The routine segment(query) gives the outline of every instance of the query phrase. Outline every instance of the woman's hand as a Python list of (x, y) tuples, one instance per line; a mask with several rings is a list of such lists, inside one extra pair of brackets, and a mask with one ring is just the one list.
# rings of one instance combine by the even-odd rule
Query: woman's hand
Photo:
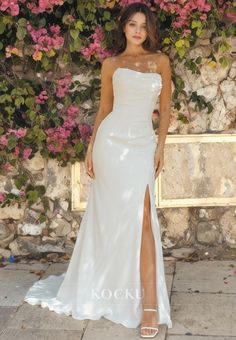
[(93, 170), (92, 153), (92, 147), (93, 146), (89, 145), (87, 151), (85, 159), (85, 166), (86, 172), (91, 178), (95, 178), (94, 172)]
[(155, 174), (155, 179), (156, 179), (161, 171), (162, 167), (163, 169), (164, 163), (164, 154), (163, 150), (158, 150), (158, 147), (155, 152), (154, 160)]

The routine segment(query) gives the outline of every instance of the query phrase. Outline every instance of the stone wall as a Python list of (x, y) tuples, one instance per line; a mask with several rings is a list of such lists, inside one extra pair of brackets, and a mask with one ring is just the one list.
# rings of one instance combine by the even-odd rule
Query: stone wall
[[(37, 182), (46, 186), (47, 189), (46, 194), (50, 200), (49, 209), (46, 214), (48, 219), (43, 223), (36, 223), (39, 215), (43, 210), (42, 203), (36, 204), (30, 207), (23, 205), (19, 207), (15, 205), (0, 209), (0, 255), (7, 257), (11, 255), (18, 256), (28, 256), (33, 257), (47, 254), (49, 259), (54, 258), (61, 254), (71, 254), (74, 245), (81, 220), (82, 214), (78, 212), (70, 210), (70, 203), (71, 191), (70, 186), (71, 166), (60, 168), (55, 160), (44, 161), (38, 153), (35, 158), (29, 161), (25, 162), (25, 166), (29, 169), (35, 177)], [(236, 207), (185, 208), (167, 208), (157, 209), (158, 216), (161, 230), (163, 247), (170, 250), (182, 247), (190, 247), (201, 248), (212, 246), (224, 245), (230, 248), (236, 248)], [(10, 173), (5, 178), (1, 178), (1, 186), (9, 191), (16, 190), (12, 184)]]

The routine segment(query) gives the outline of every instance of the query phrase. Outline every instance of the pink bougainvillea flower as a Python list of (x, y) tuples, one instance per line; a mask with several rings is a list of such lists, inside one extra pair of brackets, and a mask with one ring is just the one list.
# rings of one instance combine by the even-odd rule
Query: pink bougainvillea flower
[(5, 193), (1, 192), (0, 193), (0, 203), (1, 205), (4, 201), (5, 197)]
[(50, 32), (51, 32), (58, 35), (59, 33), (60, 35), (60, 29), (61, 29), (59, 25), (56, 25), (54, 24), (49, 27)]
[(4, 145), (5, 147), (8, 143), (8, 140), (6, 136), (7, 135), (3, 135), (1, 136), (0, 137), (0, 144)]
[(19, 195), (21, 197), (25, 197), (26, 194), (24, 190), (20, 190)]
[(108, 50), (106, 48), (100, 47), (102, 46), (102, 42), (104, 38), (104, 32), (102, 27), (98, 26), (95, 30), (95, 31), (88, 39), (89, 43), (87, 47), (82, 47), (80, 50), (80, 51), (84, 57), (88, 60), (90, 60), (93, 55), (97, 56), (99, 59), (101, 63), (106, 57), (111, 56), (112, 53)]
[(62, 98), (65, 96), (68, 91), (72, 81), (72, 77), (71, 73), (67, 73), (65, 77), (63, 78), (58, 80), (57, 96), (57, 97)]
[(76, 106), (72, 105), (70, 105), (67, 109), (66, 111), (68, 115), (68, 117), (73, 118), (77, 117), (79, 112), (80, 112), (80, 108)]
[(60, 6), (64, 4), (64, 0), (39, 0), (38, 5), (33, 1), (34, 2), (27, 2), (26, 6), (32, 13), (36, 14), (45, 12), (49, 12), (49, 13), (53, 11), (54, 6)]
[(16, 146), (14, 152), (13, 151), (14, 156), (17, 156), (15, 157), (19, 156), (20, 152), (20, 150), (18, 146)]
[(202, 20), (206, 21), (207, 17), (206, 13), (210, 12), (212, 8), (212, 4), (207, 0), (192, 0), (188, 1), (182, 0), (167, 0), (169, 1), (163, 0), (154, 0), (155, 3), (164, 11), (168, 13), (173, 14), (175, 18), (172, 22), (172, 27), (177, 28), (189, 28), (191, 24), (191, 16), (188, 14), (195, 11), (200, 13), (202, 16)]
[(15, 130), (17, 129), (8, 129), (7, 135), (11, 133), (13, 133), (16, 137), (21, 138), (25, 137), (26, 133), (27, 133), (27, 129), (25, 128), (18, 128), (20, 129)]
[(148, 0), (120, 0), (119, 3), (120, 6), (126, 6), (133, 3), (143, 3), (147, 5), (147, 6), (151, 6), (150, 1)]
[(32, 153), (32, 149), (28, 147), (24, 149), (23, 154), (23, 160), (27, 160), (31, 154)]
[(39, 95), (35, 97), (35, 103), (38, 104), (45, 104), (45, 103), (48, 98), (47, 91), (43, 90), (44, 91), (41, 91)]
[(230, 22), (231, 20), (235, 25), (236, 21), (236, 13), (231, 12), (227, 12), (226, 15), (229, 20), (230, 18)]
[(48, 56), (54, 56), (55, 54), (54, 50), (58, 50), (59, 49), (63, 46), (64, 42), (64, 37), (59, 35), (60, 31), (60, 27), (59, 26), (54, 24), (50, 26), (48, 31), (46, 28), (41, 28), (37, 29), (33, 28), (31, 24), (29, 22), (27, 25), (27, 29), (31, 37), (34, 42), (33, 48), (35, 51), (33, 54), (33, 60), (38, 61), (42, 60), (43, 52), (46, 52)]
[(0, 10), (2, 11), (6, 11), (11, 12), (9, 13), (13, 16), (17, 16), (19, 13), (19, 9), (18, 0), (1, 0), (0, 3)]
[(7, 162), (3, 165), (3, 169), (7, 172), (12, 170), (13, 168), (13, 166), (8, 162)]
[(79, 124), (79, 130), (81, 137), (81, 138), (83, 141), (88, 142), (91, 136), (92, 129), (91, 129), (90, 125), (89, 125), (85, 123), (81, 124)]
[(33, 54), (33, 59), (36, 61), (40, 61), (42, 58), (42, 54), (43, 56), (42, 52), (37, 50), (37, 52), (36, 50)]
[(27, 132), (27, 129), (25, 128), (20, 128), (17, 130), (15, 130), (15, 134), (18, 138), (22, 138), (26, 136)]

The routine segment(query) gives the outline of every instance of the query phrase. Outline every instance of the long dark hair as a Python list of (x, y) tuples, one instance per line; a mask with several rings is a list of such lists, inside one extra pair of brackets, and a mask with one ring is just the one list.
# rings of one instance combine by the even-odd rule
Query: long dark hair
[(156, 20), (154, 15), (147, 5), (143, 3), (133, 3), (126, 6), (122, 9), (118, 18), (118, 26), (114, 33), (114, 44), (113, 51), (115, 55), (122, 53), (126, 47), (126, 38), (123, 29), (126, 24), (131, 16), (138, 12), (140, 12), (144, 14), (146, 18), (147, 36), (146, 40), (142, 43), (143, 48), (151, 52), (156, 52), (159, 46), (158, 37), (159, 37), (158, 30), (156, 23)]

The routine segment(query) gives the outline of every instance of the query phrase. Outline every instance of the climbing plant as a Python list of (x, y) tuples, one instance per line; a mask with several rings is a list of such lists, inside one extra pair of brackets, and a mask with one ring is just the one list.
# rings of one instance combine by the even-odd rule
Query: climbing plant
[[(112, 55), (113, 35), (120, 10), (123, 6), (138, 1), (120, 0), (30, 0), (0, 0), (0, 7), (0, 140), (0, 170), (3, 174), (15, 168), (23, 161), (32, 158), (38, 150), (44, 158), (56, 158), (61, 166), (83, 159), (92, 130), (92, 126), (88, 124), (86, 118), (94, 113), (99, 96), (100, 86), (99, 75), (101, 64), (105, 58)], [(160, 49), (165, 53), (172, 53), (172, 59), (184, 62), (185, 67), (194, 73), (198, 73), (202, 58), (190, 59), (187, 53), (198, 39), (210, 34), (210, 39), (219, 38), (211, 45), (212, 50), (208, 57), (209, 66), (217, 62), (213, 54), (219, 52), (223, 54), (220, 60), (222, 68), (228, 65), (226, 54), (230, 47), (227, 38), (236, 34), (236, 1), (210, 0), (150, 0), (140, 0), (148, 5), (155, 15), (159, 30)], [(175, 87), (172, 98), (175, 108), (179, 108), (181, 95), (185, 95), (183, 80), (173, 71), (173, 82)], [(196, 109), (207, 108), (209, 113), (212, 109), (211, 104), (206, 102), (203, 96), (199, 97), (195, 91), (188, 99), (196, 103)], [(184, 123), (189, 122), (181, 113), (178, 118)], [(0, 202), (5, 202), (3, 193), (0, 197)], [(83, 73), (89, 76), (84, 80)]]

